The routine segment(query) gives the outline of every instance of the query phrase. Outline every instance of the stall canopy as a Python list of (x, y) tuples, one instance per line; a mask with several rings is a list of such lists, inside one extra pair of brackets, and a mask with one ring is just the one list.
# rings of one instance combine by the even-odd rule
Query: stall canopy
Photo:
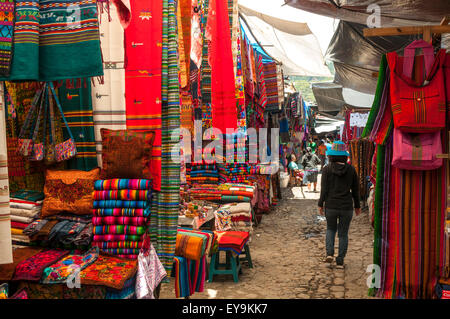
[(285, 0), (286, 4), (295, 8), (322, 15), (360, 24), (367, 24), (367, 20), (372, 13), (370, 10), (368, 13), (368, 7), (373, 4), (378, 5), (380, 10), (380, 25), (384, 27), (430, 24), (439, 24), (445, 14), (450, 13), (450, 1), (446, 0), (394, 0), (390, 1), (380, 0)]
[[(284, 75), (299, 76), (315, 76), (332, 77), (331, 73), (325, 63), (320, 45), (317, 39), (310, 29), (307, 23), (292, 21), (281, 18), (275, 14), (277, 6), (274, 5), (274, 14), (263, 13), (257, 10), (259, 1), (239, 1), (239, 9), (240, 15), (249, 32), (265, 52), (275, 60), (282, 63), (282, 66)], [(284, 2), (280, 1), (280, 6)], [(251, 7), (245, 5), (252, 5)]]

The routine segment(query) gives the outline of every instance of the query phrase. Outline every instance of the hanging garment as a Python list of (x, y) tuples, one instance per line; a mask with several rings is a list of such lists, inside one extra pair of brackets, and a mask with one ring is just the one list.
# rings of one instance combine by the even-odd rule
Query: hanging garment
[(0, 77), (9, 77), (11, 69), (12, 56), (13, 52), (13, 42), (15, 15), (15, 2), (11, 0), (0, 0), (0, 14), (1, 18), (0, 25), (0, 54), (1, 58), (0, 63)]
[[(153, 186), (155, 190), (161, 190), (161, 135), (162, 123), (161, 119), (162, 95), (162, 25), (162, 2), (147, 0), (143, 1), (133, 0), (131, 4), (131, 20), (125, 31), (125, 54), (126, 58), (125, 73), (126, 117), (127, 129), (139, 131), (144, 130), (154, 130), (156, 134), (152, 150), (151, 172), (153, 179)], [(142, 30), (152, 30), (152, 32), (142, 32)]]
[[(391, 79), (390, 83), (392, 110), (394, 121), (394, 126), (405, 131), (416, 132), (429, 132), (433, 130), (439, 130), (445, 127), (446, 111), (445, 92), (443, 70), (443, 65), (445, 58), (445, 50), (441, 49), (434, 57), (433, 48), (429, 43), (423, 41), (416, 41), (405, 48), (404, 57), (400, 58), (396, 52), (387, 53), (387, 59), (389, 64)], [(416, 81), (412, 81), (413, 75), (414, 53), (414, 48), (423, 48), (424, 52), (423, 56), (426, 73), (426, 81), (422, 84), (422, 76), (416, 77)]]
[(211, 101), (212, 107), (212, 123), (214, 128), (219, 129), (223, 133), (227, 132), (227, 128), (235, 130), (237, 127), (237, 116), (235, 92), (235, 82), (233, 68), (233, 57), (231, 47), (230, 25), (226, 0), (210, 0), (209, 7), (209, 14), (206, 29), (206, 37), (209, 41), (209, 62), (211, 66), (211, 85), (212, 97)]
[(81, 1), (32, 0), (25, 2), (17, 1), (16, 6), (16, 22), (14, 28), (14, 50), (10, 77), (1, 78), (1, 80), (27, 80), (50, 81), (103, 76), (102, 57), (100, 47), (96, 0)]
[(124, 32), (118, 17), (118, 9), (114, 6), (110, 6), (109, 14), (111, 17), (111, 22), (108, 18), (108, 13), (103, 13), (101, 17), (102, 21), (100, 25), (101, 46), (104, 62), (104, 84), (100, 85), (92, 86), (92, 98), (95, 138), (97, 154), (97, 161), (100, 167), (102, 164), (101, 152), (102, 148), (101, 129), (104, 128), (112, 130), (126, 130), (125, 95), (122, 93), (125, 92), (124, 47), (123, 48), (124, 38)]
[[(66, 84), (59, 88), (58, 92), (61, 105), (64, 111), (64, 115), (67, 121), (75, 140), (77, 151), (76, 157), (68, 161), (68, 168), (89, 171), (98, 167), (95, 140), (92, 102), (91, 97), (91, 81), (85, 80), (81, 87), (72, 89), (68, 88)], [(64, 138), (69, 138), (66, 134)]]

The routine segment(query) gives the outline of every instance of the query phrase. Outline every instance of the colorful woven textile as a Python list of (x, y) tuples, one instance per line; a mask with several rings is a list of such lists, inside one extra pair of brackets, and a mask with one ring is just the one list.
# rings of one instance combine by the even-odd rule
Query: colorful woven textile
[(13, 250), (13, 254), (12, 263), (9, 263), (0, 265), (0, 282), (10, 281), (13, 277), (17, 265), (26, 260), (41, 252), (44, 248), (36, 247), (27, 247), (25, 248), (20, 248)]
[[(64, 115), (68, 123), (70, 129), (75, 140), (77, 151), (75, 158), (69, 160), (67, 168), (88, 171), (98, 167), (95, 139), (93, 112), (91, 92), (91, 81), (88, 79), (83, 79), (80, 88), (69, 88), (68, 83), (64, 83), (58, 90), (59, 100), (64, 111)], [(71, 138), (65, 129), (65, 139)]]
[(77, 247), (82, 247), (87, 246), (91, 243), (93, 235), (93, 225), (94, 224), (90, 223), (86, 225), (86, 226), (73, 240), (73, 244)]
[(20, 190), (10, 194), (10, 198), (14, 199), (18, 199), (27, 201), (34, 202), (42, 201), (44, 198), (44, 193), (42, 192), (38, 192), (30, 190)]
[(126, 225), (139, 226), (144, 225), (146, 224), (148, 219), (145, 217), (120, 217), (114, 216), (102, 217), (98, 217), (94, 216), (92, 220), (93, 225)]
[(267, 98), (267, 103), (266, 108), (278, 109), (278, 87), (277, 70), (277, 66), (275, 62), (270, 62), (268, 63), (264, 63), (263, 66), (264, 78), (266, 90)]
[(115, 234), (134, 235), (142, 235), (146, 232), (146, 227), (140, 226), (115, 225), (110, 225), (108, 226), (94, 226), (93, 233), (94, 235)]
[(219, 250), (227, 251), (228, 250), (232, 251), (237, 254), (241, 253), (245, 245), (249, 239), (249, 232), (231, 231), (227, 231), (225, 232), (215, 232), (218, 238)]
[(113, 209), (117, 208), (140, 209), (147, 209), (150, 204), (146, 201), (142, 201), (112, 200), (100, 200), (98, 201), (94, 201), (93, 206), (94, 209)]
[(127, 190), (114, 190), (98, 191), (94, 191), (94, 200), (120, 200), (141, 201), (151, 200), (151, 191), (143, 190)]
[(17, 281), (18, 280), (39, 281), (42, 275), (45, 268), (53, 264), (58, 261), (62, 258), (69, 254), (69, 251), (61, 250), (47, 250), (38, 253), (31, 257), (19, 263), (16, 268), (13, 280)]
[(206, 236), (192, 236), (189, 234), (178, 233), (177, 236), (176, 246), (175, 253), (176, 256), (181, 256), (191, 260), (199, 260), (203, 256), (206, 245)]
[(128, 217), (148, 217), (151, 213), (150, 209), (143, 209), (123, 208), (108, 208), (104, 209), (95, 209), (93, 212), (94, 216), (104, 217), (111, 216), (119, 217), (123, 216)]
[(9, 77), (11, 69), (11, 64), (13, 49), (13, 43), (15, 8), (15, 2), (12, 0), (2, 0), (0, 3), (0, 13), (1, 17), (0, 28), (0, 57), (1, 55), (0, 64), (0, 77)]
[(130, 259), (136, 259), (136, 256), (138, 256), (140, 249), (118, 248), (102, 248), (102, 251), (109, 254), (120, 256)]
[(103, 68), (100, 47), (99, 27), (97, 17), (97, 8), (95, 0), (75, 1), (40, 0), (39, 5), (39, 79), (42, 81), (53, 81), (57, 80), (103, 76)]
[(80, 272), (81, 285), (97, 285), (104, 286), (116, 289), (123, 289), (125, 282), (134, 276), (137, 270), (137, 261), (133, 260), (128, 260), (121, 258), (100, 254), (95, 262)]
[(134, 277), (125, 282), (123, 289), (119, 291), (118, 291), (114, 289), (107, 289), (107, 291), (105, 299), (134, 299), (135, 293), (136, 278)]
[[(161, 84), (162, 68), (161, 58), (162, 50), (162, 1), (135, 0), (131, 2), (131, 18), (128, 26), (125, 30), (125, 54), (127, 59), (125, 69), (126, 115), (127, 130), (151, 130), (156, 132), (152, 153), (151, 173), (153, 180), (153, 186), (155, 190), (161, 190), (161, 136), (162, 122), (161, 118), (162, 110)], [(152, 32), (142, 32), (142, 30), (152, 30)]]
[(205, 35), (209, 42), (209, 62), (211, 66), (211, 87), (212, 123), (214, 128), (219, 129), (223, 133), (227, 132), (227, 128), (235, 130), (237, 127), (237, 104), (235, 90), (235, 83), (233, 61), (233, 56), (231, 46), (230, 24), (229, 20), (227, 2), (224, 0), (209, 0), (209, 10)]
[(21, 281), (18, 287), (27, 291), (29, 299), (105, 299), (106, 295), (106, 288), (101, 286), (83, 285), (83, 289), (77, 289), (69, 288), (67, 284), (43, 284), (32, 282)]
[(93, 238), (93, 242), (112, 242), (117, 241), (115, 242), (124, 241), (134, 241), (138, 242), (142, 240), (142, 236), (138, 235), (127, 235), (109, 234), (105, 234), (103, 235), (94, 235)]
[(101, 190), (121, 190), (125, 189), (130, 190), (146, 190), (151, 189), (151, 180), (143, 179), (113, 179), (109, 180), (100, 180), (96, 181), (94, 186), (96, 190), (100, 191)]
[(98, 247), (104, 250), (105, 249), (115, 249), (120, 248), (137, 249), (141, 249), (144, 242), (140, 241), (107, 241), (109, 242), (103, 241), (105, 242), (94, 242), (91, 244), (95, 247)]
[(151, 240), (167, 273), (170, 273), (173, 263), (173, 259), (176, 243), (177, 225), (178, 221), (180, 188), (179, 143), (179, 134), (172, 134), (180, 129), (180, 114), (179, 97), (177, 45), (176, 22), (176, 5), (174, 0), (162, 0), (163, 8), (163, 37), (162, 46), (163, 50), (162, 69), (163, 74), (161, 87), (163, 104), (161, 117), (163, 142), (161, 170), (162, 175), (161, 186), (161, 191), (156, 197), (156, 202), (152, 209), (152, 213), (150, 217), (150, 225), (149, 229)]
[(69, 277), (77, 271), (80, 271), (87, 267), (96, 261), (99, 253), (97, 248), (91, 248), (90, 250), (84, 253), (80, 254), (70, 254), (59, 261), (46, 268), (43, 272), (41, 282), (46, 284), (65, 283)]

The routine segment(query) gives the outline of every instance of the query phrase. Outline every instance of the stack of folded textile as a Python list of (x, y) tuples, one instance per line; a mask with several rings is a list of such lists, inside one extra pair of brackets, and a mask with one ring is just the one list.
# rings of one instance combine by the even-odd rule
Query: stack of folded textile
[(190, 198), (193, 200), (202, 200), (217, 201), (225, 203), (236, 202), (250, 202), (254, 195), (256, 188), (253, 186), (242, 184), (225, 183), (220, 185), (198, 185), (194, 187), (189, 190)]
[(204, 289), (204, 284), (206, 277), (206, 257), (216, 252), (218, 247), (217, 237), (215, 233), (210, 231), (197, 231), (186, 228), (178, 228), (174, 261), (174, 266), (172, 270), (172, 277), (175, 277), (175, 290), (176, 298), (190, 296), (196, 292), (202, 292)]
[(217, 164), (218, 169), (219, 173), (219, 183), (235, 183), (248, 184), (252, 184), (255, 178), (254, 175), (256, 175), (258, 172), (256, 165), (245, 163), (227, 163), (223, 164)]
[(253, 231), (252, 218), (252, 212), (250, 203), (231, 203), (223, 205), (219, 208), (219, 211), (225, 211), (229, 214), (230, 222), (230, 227), (227, 229), (215, 229), (222, 230), (243, 231), (247, 232), (251, 235)]
[(215, 164), (192, 164), (189, 171), (189, 176), (190, 176), (188, 180), (191, 185), (202, 184), (217, 184), (219, 181), (219, 173)]
[(10, 194), (11, 224), (11, 230), (12, 242), (15, 247), (28, 246), (30, 245), (30, 239), (28, 235), (24, 233), (24, 230), (36, 219), (40, 216), (44, 194), (40, 192), (25, 190), (21, 190)]
[(216, 231), (214, 232), (218, 239), (219, 244), (220, 242), (219, 250), (230, 251), (238, 255), (240, 254), (249, 240), (249, 232), (233, 231)]
[(152, 185), (151, 180), (143, 179), (112, 179), (108, 180), (99, 180), (95, 182), (94, 190), (94, 208), (92, 221), (94, 238), (92, 245), (98, 247), (105, 252), (111, 254), (130, 259), (136, 259), (143, 244), (143, 235), (146, 233), (149, 220), (151, 204), (151, 193)]

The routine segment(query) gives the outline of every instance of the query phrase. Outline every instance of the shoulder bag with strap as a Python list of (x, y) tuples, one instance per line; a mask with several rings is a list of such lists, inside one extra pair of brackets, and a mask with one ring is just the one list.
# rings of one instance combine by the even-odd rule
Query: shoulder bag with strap
[(67, 160), (77, 155), (77, 151), (75, 141), (64, 115), (61, 105), (57, 96), (52, 82), (49, 82), (50, 89), (57, 106), (61, 114), (62, 118), (64, 122), (70, 138), (62, 143), (56, 144), (54, 150), (55, 148), (55, 156), (57, 163), (62, 161)]
[[(403, 131), (414, 132), (427, 132), (438, 131), (445, 127), (446, 103), (443, 70), (443, 63), (445, 59), (445, 50), (440, 50), (435, 57), (432, 45), (422, 40), (415, 41), (405, 48), (403, 59), (395, 51), (387, 54), (391, 77), (390, 86), (391, 103), (394, 122), (394, 127)], [(425, 82), (418, 86), (412, 79), (413, 68), (415, 53), (415, 49), (422, 48), (424, 53), (424, 60), (426, 72), (426, 78)], [(395, 67), (403, 60), (403, 74), (398, 74)]]
[[(34, 161), (40, 161), (44, 159), (45, 140), (46, 128), (46, 123), (45, 121), (47, 110), (45, 106), (45, 95), (43, 95), (40, 104), (39, 111), (37, 119), (37, 122), (34, 131), (32, 140), (33, 140), (32, 154), (30, 155), (29, 160)], [(38, 136), (40, 125), (42, 110), (44, 110), (43, 123), (44, 129), (43, 134), (42, 143), (36, 143)], [(44, 89), (45, 91), (46, 89), (46, 83)]]
[(37, 107), (43, 96), (43, 91), (41, 89), (37, 91), (35, 96), (32, 102), (32, 104), (18, 137), (18, 148), (17, 152), (22, 156), (27, 157), (31, 155), (33, 150), (33, 131), (30, 132), (30, 138), (24, 138), (25, 135), (29, 127), (32, 120), (33, 116), (36, 111)]

